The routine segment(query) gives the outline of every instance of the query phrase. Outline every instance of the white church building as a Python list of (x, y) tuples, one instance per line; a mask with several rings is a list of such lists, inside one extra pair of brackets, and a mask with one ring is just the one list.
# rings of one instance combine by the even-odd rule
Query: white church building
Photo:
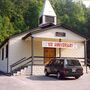
[[(28, 67), (31, 72), (29, 73), (34, 75), (35, 69), (40, 73), (41, 71), (40, 67), (41, 67), (48, 63), (51, 59), (52, 58), (58, 57), (69, 58), (75, 58), (79, 60), (80, 60), (81, 64), (83, 65), (86, 59), (86, 38), (79, 34), (74, 30), (67, 27), (63, 25), (56, 25), (56, 15), (49, 1), (47, 0), (45, 0), (44, 4), (43, 9), (40, 16), (40, 22), (39, 27), (36, 28), (16, 35), (14, 35), (6, 39), (0, 46), (0, 71), (4, 72), (5, 73), (18, 73), (19, 74), (28, 68), (25, 67)], [(36, 65), (36, 69), (35, 67)], [(21, 72), (18, 72), (19, 71)]]

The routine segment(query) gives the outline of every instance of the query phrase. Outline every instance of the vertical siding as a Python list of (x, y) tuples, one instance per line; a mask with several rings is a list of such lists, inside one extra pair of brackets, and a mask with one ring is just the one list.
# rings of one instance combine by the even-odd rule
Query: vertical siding
[(11, 65), (16, 62), (20, 60), (25, 57), (27, 58), (31, 56), (31, 42), (30, 41), (26, 41), (22, 40), (23, 35), (21, 36), (20, 36), (13, 38), (9, 41), (9, 72), (10, 70), (10, 65)]
[[(44, 56), (44, 48), (42, 46), (42, 41), (55, 41), (53, 42), (57, 41), (58, 42), (60, 40), (56, 39), (49, 39), (41, 38), (43, 39), (35, 38), (34, 39), (34, 56)], [(59, 56), (59, 51), (60, 50), (56, 49), (56, 55)]]
[(36, 40), (34, 38), (34, 56), (43, 56), (44, 50), (43, 52), (42, 41)]
[(82, 43), (77, 43), (77, 48), (70, 49), (64, 48), (66, 49), (61, 49), (61, 56), (64, 57), (77, 57), (84, 58), (84, 44)]
[[(84, 58), (84, 44), (82, 43), (77, 43), (78, 47), (75, 49), (61, 49), (61, 56), (64, 57), (73, 57), (80, 58)], [(79, 60), (81, 63), (81, 65), (84, 65), (84, 59), (79, 59)]]
[[(6, 73), (7, 73), (7, 63), (6, 52), (6, 48), (7, 42), (0, 50), (0, 71), (2, 71)], [(2, 48), (4, 48), (4, 59), (2, 61)]]
[[(22, 40), (22, 37), (24, 36), (17, 36), (19, 37), (12, 38), (9, 43), (9, 65), (10, 65), (23, 58), (24, 57), (29, 58), (27, 57), (31, 56), (31, 40)], [(61, 53), (60, 55), (59, 50), (57, 47), (56, 52), (56, 57), (59, 57), (61, 54), (61, 57), (77, 57), (84, 58), (84, 47), (83, 43), (77, 43), (78, 47), (77, 49), (68, 49), (64, 48), (66, 49), (61, 49)], [(41, 38), (43, 39), (35, 38), (34, 39), (34, 56), (44, 56), (44, 53), (42, 45), (42, 41), (53, 41), (56, 42), (54, 41), (58, 42), (60, 40), (58, 39), (47, 39)], [(10, 72), (10, 68), (9, 66), (9, 70)], [(39, 59), (34, 59), (37, 60)]]
[[(72, 41), (70, 40), (75, 41), (84, 41), (86, 39), (82, 37), (77, 34), (76, 34), (69, 30), (62, 28), (55, 28), (53, 29), (47, 30), (39, 33), (33, 34), (33, 37), (42, 38), (47, 38), (51, 39), (49, 38), (56, 39), (60, 39), (70, 41), (68, 40)], [(58, 37), (56, 36), (56, 32), (62, 32), (66, 34), (66, 36), (64, 37)]]

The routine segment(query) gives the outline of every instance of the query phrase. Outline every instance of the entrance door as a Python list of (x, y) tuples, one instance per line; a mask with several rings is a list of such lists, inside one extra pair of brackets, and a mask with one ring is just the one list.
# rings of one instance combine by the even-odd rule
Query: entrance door
[(52, 58), (56, 57), (56, 49), (54, 48), (44, 48), (44, 58), (45, 56), (44, 60), (44, 64), (48, 64), (48, 63), (51, 59)]

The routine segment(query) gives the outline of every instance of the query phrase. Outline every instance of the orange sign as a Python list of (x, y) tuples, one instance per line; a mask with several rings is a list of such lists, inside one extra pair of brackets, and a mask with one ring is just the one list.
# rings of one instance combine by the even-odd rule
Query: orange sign
[(55, 42), (47, 41), (43, 41), (42, 43), (42, 47), (46, 47), (57, 48), (77, 48), (77, 44), (73, 43), (65, 42)]

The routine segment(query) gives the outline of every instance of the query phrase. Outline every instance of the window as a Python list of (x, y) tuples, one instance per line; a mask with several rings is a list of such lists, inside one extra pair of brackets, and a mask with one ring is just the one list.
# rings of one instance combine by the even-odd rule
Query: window
[(56, 34), (55, 32), (56, 36), (61, 37), (65, 37), (66, 35), (66, 33), (64, 32), (56, 32)]
[(62, 59), (58, 59), (54, 62), (54, 66), (55, 65), (62, 67), (64, 66), (64, 60)]
[(8, 58), (8, 43), (6, 46), (6, 58)]
[(54, 23), (54, 17), (50, 16), (45, 16), (45, 21), (48, 23)]
[(81, 66), (79, 61), (77, 60), (67, 60), (67, 65), (70, 66)]
[(39, 23), (41, 24), (43, 20), (43, 19), (42, 15), (40, 18), (40, 22)]
[(4, 48), (2, 48), (2, 60), (4, 60)]

